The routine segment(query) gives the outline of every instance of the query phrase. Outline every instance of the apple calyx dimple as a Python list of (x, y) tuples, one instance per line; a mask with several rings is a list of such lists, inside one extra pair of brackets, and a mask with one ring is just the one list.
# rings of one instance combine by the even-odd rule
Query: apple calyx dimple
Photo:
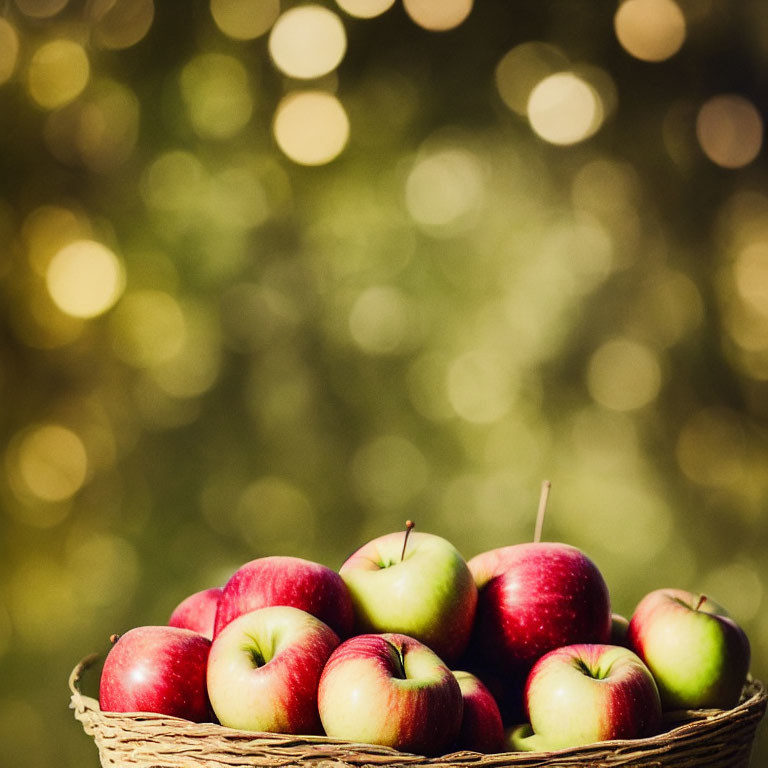
[(391, 640), (386, 640), (391, 649), (395, 665), (395, 669), (392, 676), (403, 680), (407, 679), (407, 674), (405, 670), (405, 661), (402, 649), (402, 647), (395, 645)]

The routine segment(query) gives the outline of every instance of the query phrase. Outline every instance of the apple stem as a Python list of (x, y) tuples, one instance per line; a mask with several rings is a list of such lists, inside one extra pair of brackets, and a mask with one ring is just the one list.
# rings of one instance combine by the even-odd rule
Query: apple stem
[(114, 645), (120, 638), (120, 634), (115, 633), (109, 636), (110, 643)]
[(534, 543), (540, 543), (544, 518), (546, 511), (551, 486), (551, 482), (545, 479), (542, 483), (534, 536)]
[(406, 522), (406, 529), (400, 561), (402, 562), (404, 558), (406, 550), (408, 539), (411, 531), (415, 525), (414, 521), (408, 520)]
[(698, 611), (707, 599), (706, 595), (702, 594), (699, 598), (695, 609), (696, 610)]

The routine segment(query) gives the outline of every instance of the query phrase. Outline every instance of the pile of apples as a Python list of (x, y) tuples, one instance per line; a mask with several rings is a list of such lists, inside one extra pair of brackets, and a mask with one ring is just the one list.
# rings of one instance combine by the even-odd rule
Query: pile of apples
[(187, 597), (172, 613), (168, 626), (136, 627), (115, 640), (102, 670), (99, 699), (102, 711), (153, 712), (252, 731), (326, 735), (350, 741), (385, 745), (416, 754), (436, 755), (454, 751), (552, 750), (607, 740), (649, 736), (661, 731), (663, 710), (733, 707), (738, 701), (749, 670), (750, 650), (745, 632), (707, 597), (675, 589), (659, 589), (643, 598), (629, 621), (611, 612), (608, 588), (597, 566), (580, 549), (560, 543), (535, 542), (504, 546), (465, 561), (450, 541), (435, 535), (417, 532), (406, 531), (380, 536), (356, 551), (338, 570), (291, 556), (263, 557), (241, 566), (223, 588), (211, 588)]

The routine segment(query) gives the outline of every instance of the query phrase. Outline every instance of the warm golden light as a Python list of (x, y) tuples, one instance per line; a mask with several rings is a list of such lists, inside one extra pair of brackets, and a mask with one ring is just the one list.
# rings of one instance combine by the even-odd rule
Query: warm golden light
[(269, 51), (277, 67), (288, 76), (301, 79), (311, 79), (323, 76), (336, 68), (345, 54), (347, 42), (345, 29), (338, 15), (319, 5), (310, 4), (295, 7), (282, 14), (272, 28), (269, 39)]
[(495, 72), (495, 83), (501, 97), (508, 108), (520, 115), (525, 116), (527, 112), (528, 101), (532, 90), (537, 84), (550, 75), (567, 69), (569, 65), (567, 57), (556, 46), (536, 41), (531, 41), (519, 45), (507, 52), (498, 63)]
[(473, 0), (441, 0), (437, 2), (433, 0), (403, 0), (403, 5), (407, 13), (416, 24), (430, 31), (447, 31), (460, 25), (469, 15), (473, 6)]
[(17, 62), (19, 50), (19, 43), (18, 34), (15, 27), (8, 21), (4, 18), (0, 18), (0, 85), (8, 81), (14, 73)]
[(100, 243), (94, 241), (80, 240), (69, 244), (56, 254), (49, 264), (46, 277), (47, 287), (53, 301), (64, 313), (81, 318), (91, 318), (104, 313), (114, 305), (123, 291), (124, 279), (122, 264), (113, 252)]
[(30, 95), (38, 105), (47, 109), (56, 109), (77, 98), (88, 83), (90, 71), (88, 58), (82, 46), (72, 40), (58, 39), (42, 45), (33, 55), (29, 66), (27, 83)]
[(658, 396), (662, 380), (660, 367), (656, 354), (649, 348), (626, 338), (618, 338), (606, 342), (595, 351), (589, 361), (587, 376), (587, 382), (590, 394), (596, 402), (611, 410), (628, 411), (640, 408), (652, 402)]
[(360, 18), (372, 18), (382, 14), (391, 8), (394, 4), (395, 0), (336, 0), (338, 6), (351, 15)]
[(154, 18), (154, 0), (94, 0), (89, 7), (93, 25), (93, 34), (95, 42), (103, 48), (116, 50), (128, 48), (137, 44), (146, 36), (152, 25)]
[(336, 158), (343, 150), (349, 138), (349, 120), (343, 106), (337, 98), (331, 94), (319, 91), (306, 91), (288, 94), (278, 106), (273, 125), (274, 134), (279, 147), (290, 159), (299, 164), (312, 166), (325, 164)]
[(9, 471), (17, 473), (23, 488), (36, 498), (49, 502), (58, 502), (68, 499), (80, 490), (87, 476), (88, 460), (84, 445), (80, 437), (71, 430), (58, 424), (46, 424), (35, 427), (24, 436), (19, 443), (15, 459), (15, 466), (10, 466)]
[(547, 77), (536, 85), (530, 95), (527, 106), (528, 117), (532, 128), (541, 138), (553, 144), (562, 145), (569, 145), (585, 140), (597, 131), (602, 123), (603, 111), (600, 99), (594, 88), (571, 72), (561, 72)]
[(686, 33), (686, 23), (685, 18), (678, 4), (672, 0), (627, 0), (619, 6), (614, 18), (614, 26), (617, 37), (623, 48), (634, 57), (649, 62), (658, 62), (668, 59), (679, 51), (685, 41)]
[(249, 40), (254, 39), (268, 32), (280, 14), (280, 0), (210, 0), (210, 7), (211, 14), (218, 28), (226, 35), (237, 40)]
[(712, 162), (724, 168), (738, 168), (748, 165), (756, 158), (762, 147), (764, 128), (762, 117), (751, 101), (737, 94), (726, 94), (713, 97), (702, 106), (697, 116), (696, 129), (698, 140), (703, 151)]
[(219, 140), (230, 139), (243, 129), (251, 117), (253, 109), (253, 100), (250, 93), (248, 74), (243, 64), (236, 58), (224, 54), (208, 53), (199, 55), (186, 64), (181, 73), (181, 89), (193, 127), (200, 137)]

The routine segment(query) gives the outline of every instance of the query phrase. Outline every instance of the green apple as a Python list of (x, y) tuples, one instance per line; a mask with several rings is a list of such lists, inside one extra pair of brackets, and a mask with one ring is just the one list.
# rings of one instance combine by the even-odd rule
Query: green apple
[(428, 533), (412, 533), (405, 546), (407, 532), (388, 534), (375, 539), (356, 551), (342, 566), (339, 572), (350, 592), (355, 613), (357, 634), (393, 632), (408, 635), (428, 645), (449, 665), (455, 663), (466, 648), (473, 625), (477, 601), (477, 589), (467, 564), (455, 547), (445, 539)]
[(750, 665), (750, 645), (744, 632), (728, 615), (724, 608), (712, 600), (687, 591), (675, 589), (661, 589), (650, 593), (641, 600), (631, 618), (628, 631), (628, 644), (646, 663), (657, 681), (664, 709), (731, 708), (738, 703)]

